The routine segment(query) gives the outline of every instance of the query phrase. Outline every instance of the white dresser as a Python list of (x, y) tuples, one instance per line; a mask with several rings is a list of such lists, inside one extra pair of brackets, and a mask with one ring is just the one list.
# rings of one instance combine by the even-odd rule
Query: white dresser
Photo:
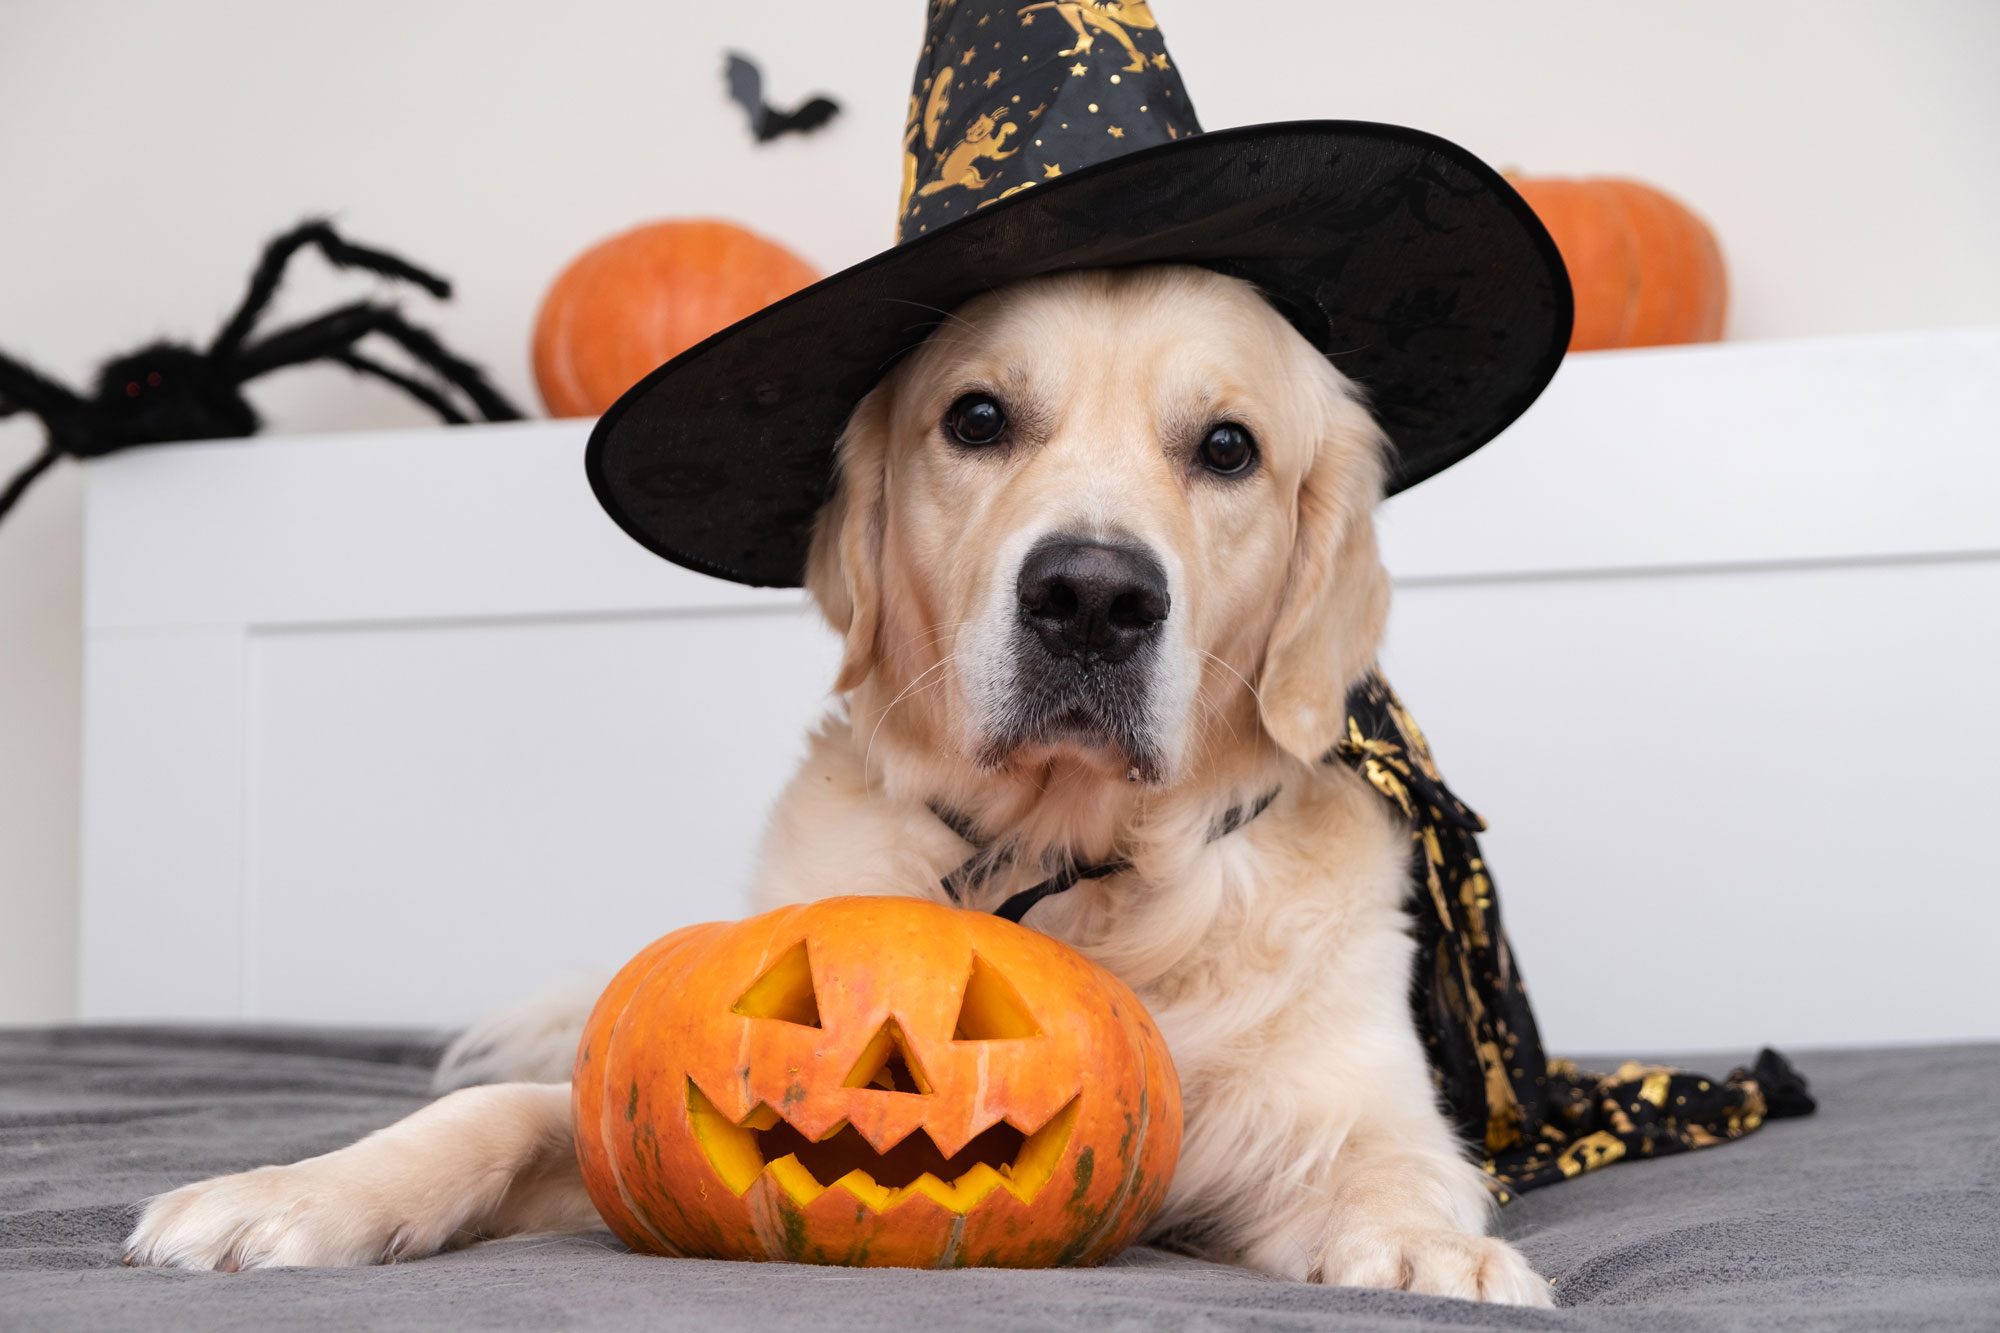
[[(2000, 1037), (2000, 994), (1989, 982), (2000, 907), (1992, 837), (2000, 789), (2000, 328), (1591, 355), (1572, 358), (1544, 399), (1501, 442), (1386, 508), (1385, 554), (1399, 587), (1385, 664), (1461, 794), (1483, 812), (1508, 922), (1552, 1048), (1629, 1050)], [(135, 451), (89, 469), (81, 1005), (84, 1018), (238, 1018), (385, 1023), (457, 1022), (578, 969), (611, 968), (669, 927), (738, 912), (758, 830), (830, 682), (835, 646), (796, 593), (753, 591), (683, 573), (630, 544), (597, 509), (581, 474), (582, 422), (221, 443)]]

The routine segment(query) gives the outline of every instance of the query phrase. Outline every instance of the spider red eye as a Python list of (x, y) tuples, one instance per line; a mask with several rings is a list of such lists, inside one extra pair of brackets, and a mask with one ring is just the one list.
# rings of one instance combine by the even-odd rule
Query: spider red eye
[(159, 371), (149, 372), (146, 378), (146, 382), (148, 386), (158, 388), (163, 382), (163, 376)]
[(125, 387), (125, 392), (128, 397), (137, 397), (141, 391), (141, 387), (137, 381), (128, 381)]

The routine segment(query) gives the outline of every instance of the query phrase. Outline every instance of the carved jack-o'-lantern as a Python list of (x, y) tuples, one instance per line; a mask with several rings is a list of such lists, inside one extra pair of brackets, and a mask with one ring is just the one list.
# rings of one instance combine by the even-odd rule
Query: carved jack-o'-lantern
[(744, 922), (693, 926), (659, 940), (620, 971), (597, 1005), (579, 1050), (574, 1081), (578, 1150), (590, 1194), (610, 1227), (635, 1249), (675, 1255), (907, 1266), (1091, 1264), (1131, 1242), (1163, 1201), (1182, 1138), (1179, 1087), (1161, 1035), (1132, 992), (1107, 972), (1050, 938), (997, 918), (903, 898), (839, 898), (775, 911)]

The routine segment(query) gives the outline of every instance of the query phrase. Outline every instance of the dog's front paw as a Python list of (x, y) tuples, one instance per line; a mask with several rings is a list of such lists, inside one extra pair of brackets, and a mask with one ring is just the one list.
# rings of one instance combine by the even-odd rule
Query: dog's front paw
[(1554, 1304), (1550, 1286), (1510, 1244), (1496, 1238), (1441, 1229), (1364, 1226), (1340, 1229), (1329, 1241), (1311, 1277), (1325, 1284), (1403, 1289), (1418, 1293), (1512, 1305), (1548, 1307)]
[(436, 1251), (440, 1241), (399, 1224), (372, 1190), (343, 1187), (326, 1158), (284, 1166), (272, 1166), (189, 1185), (148, 1201), (124, 1251), (124, 1263), (232, 1272), (261, 1267), (373, 1265)]

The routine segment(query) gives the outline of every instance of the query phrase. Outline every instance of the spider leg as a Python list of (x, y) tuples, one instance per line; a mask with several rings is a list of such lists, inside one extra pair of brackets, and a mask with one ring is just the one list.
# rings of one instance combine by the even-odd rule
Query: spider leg
[(377, 378), (401, 388), (404, 392), (429, 408), (448, 424), (463, 424), (468, 419), (443, 395), (430, 385), (351, 350), (345, 353), (335, 354), (332, 358), (356, 373)]
[(84, 404), (70, 390), (6, 355), (0, 353), (0, 418), (22, 411), (32, 413), (42, 420), (48, 439), (43, 449), (0, 490), (0, 519), (4, 517), (34, 481), (66, 452), (63, 442), (70, 432), (66, 429), (84, 412)]
[(359, 268), (418, 285), (439, 299), (450, 297), (450, 283), (391, 254), (345, 241), (324, 219), (311, 219), (269, 242), (254, 272), (241, 304), (217, 336), (210, 350), (212, 355), (224, 359), (237, 353), (275, 294), (286, 265), (298, 250), (308, 245), (316, 246), (329, 262), (339, 267)]
[(394, 307), (359, 302), (280, 331), (245, 349), (238, 359), (238, 372), (244, 381), (283, 367), (321, 359), (336, 359), (351, 352), (351, 346), (369, 333), (379, 333), (401, 345), (410, 355), (466, 396), (489, 421), (519, 420), (522, 414), (489, 382), (479, 368), (452, 355), (429, 332), (408, 322)]
[(84, 410), (84, 402), (68, 389), (26, 365), (0, 352), (0, 418), (22, 410), (37, 414), (53, 432), (59, 418), (71, 416)]
[(61, 452), (52, 440), (42, 452), (20, 471), (14, 477), (0, 493), (0, 520), (4, 517), (35, 480), (61, 457)]

